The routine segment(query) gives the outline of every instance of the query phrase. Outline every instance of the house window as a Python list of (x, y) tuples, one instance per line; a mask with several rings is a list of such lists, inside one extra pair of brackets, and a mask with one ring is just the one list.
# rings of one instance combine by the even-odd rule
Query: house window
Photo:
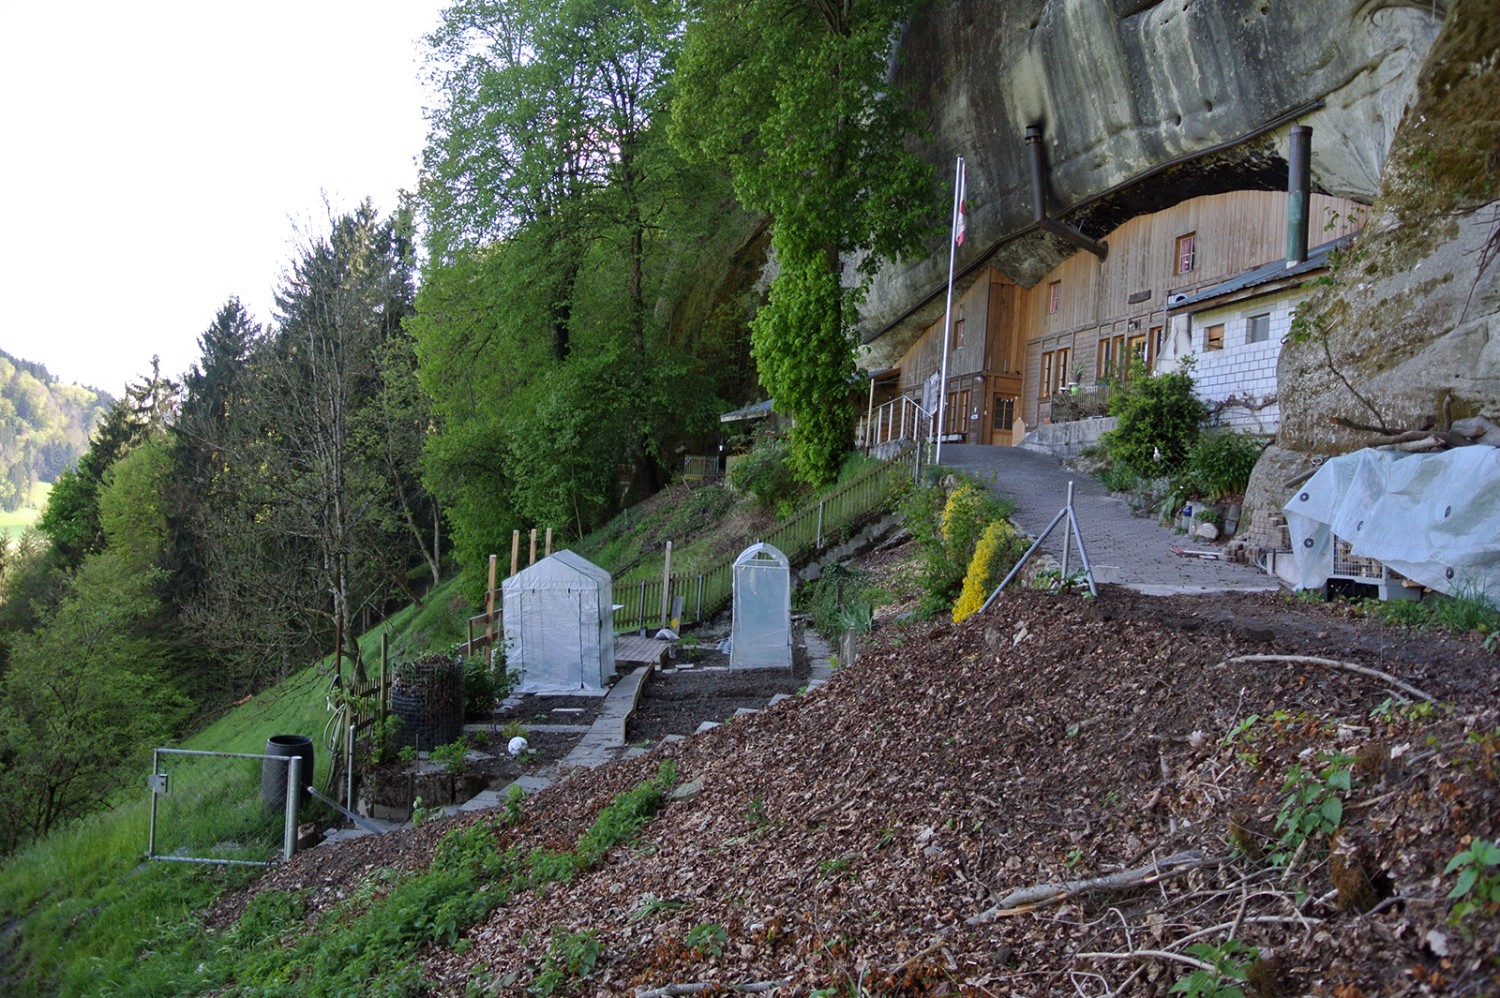
[(1054, 370), (1055, 352), (1048, 351), (1043, 353), (1041, 357), (1041, 367), (1039, 387), (1039, 397), (1046, 398), (1052, 394), (1054, 386)]
[(961, 350), (964, 345), (964, 319), (961, 313), (955, 320), (953, 326), (953, 335), (952, 350)]
[(1069, 381), (1070, 376), (1069, 367), (1069, 350), (1064, 348), (1056, 351), (1057, 356), (1056, 365), (1056, 390), (1061, 390)]
[(1123, 362), (1125, 338), (1122, 334), (1112, 338), (1106, 336), (1099, 341), (1096, 362), (1096, 381), (1102, 381), (1107, 379), (1122, 380), (1125, 374)]
[(996, 396), (994, 400), (993, 421), (993, 430), (1000, 431), (1008, 431), (1013, 429), (1015, 413), (1015, 398), (1006, 396)]
[(1204, 351), (1222, 350), (1224, 345), (1224, 324), (1216, 324), (1205, 327), (1204, 346)]
[(1176, 243), (1176, 274), (1184, 274), (1190, 272), (1196, 267), (1196, 233), (1191, 233), (1177, 238)]
[(1049, 284), (1048, 291), (1048, 314), (1054, 314), (1060, 310), (1061, 294), (1061, 281), (1056, 281)]
[(1270, 331), (1270, 314), (1266, 313), (1249, 317), (1247, 324), (1246, 342), (1250, 344), (1269, 341)]
[(972, 393), (968, 390), (949, 393), (944, 420), (944, 433), (949, 434), (966, 432), (969, 420), (969, 407)]

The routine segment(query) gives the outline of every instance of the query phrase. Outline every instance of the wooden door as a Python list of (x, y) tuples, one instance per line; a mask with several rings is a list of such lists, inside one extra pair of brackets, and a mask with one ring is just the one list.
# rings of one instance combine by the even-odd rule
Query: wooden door
[(988, 443), (992, 445), (1002, 445), (1007, 446), (1013, 443), (1013, 433), (1019, 396), (1003, 392), (996, 392), (992, 397), (990, 409), (990, 429)]

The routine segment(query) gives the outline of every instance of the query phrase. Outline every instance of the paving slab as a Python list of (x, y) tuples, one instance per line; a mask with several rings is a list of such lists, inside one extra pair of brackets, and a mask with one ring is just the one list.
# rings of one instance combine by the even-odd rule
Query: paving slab
[[(1018, 447), (970, 445), (944, 445), (942, 465), (994, 480), (993, 491), (1016, 506), (1011, 521), (1033, 538), (1039, 536), (1065, 506), (1069, 481), (1074, 485), (1074, 512), (1097, 583), (1115, 583), (1149, 595), (1235, 591), (1264, 591), (1280, 589), (1277, 579), (1252, 567), (1227, 561), (1178, 556), (1173, 549), (1184, 547), (1184, 537), (1146, 517), (1136, 516), (1122, 499), (1110, 494), (1094, 477), (1064, 467), (1060, 459)], [(1065, 519), (1043, 544), (1043, 550), (1061, 562)], [(1082, 568), (1076, 545), (1070, 541), (1069, 571)]]
[(630, 715), (635, 708), (645, 681), (655, 666), (648, 665), (624, 674), (608, 691), (597, 717), (573, 751), (560, 764), (561, 771), (581, 767), (593, 768), (615, 760), (625, 741), (626, 726)]

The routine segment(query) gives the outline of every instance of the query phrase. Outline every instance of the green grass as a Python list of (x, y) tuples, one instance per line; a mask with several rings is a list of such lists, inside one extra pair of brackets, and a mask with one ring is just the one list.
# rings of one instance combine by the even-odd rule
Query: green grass
[[(737, 555), (747, 545), (776, 527), (778, 521), (772, 513), (757, 510), (752, 498), (723, 486), (707, 486), (691, 490), (671, 489), (625, 511), (572, 546), (576, 552), (610, 571), (616, 584), (658, 579), (663, 571), (666, 541), (672, 541), (672, 574), (687, 575), (710, 571)], [(855, 452), (847, 457), (837, 480), (822, 490), (810, 491), (797, 502), (798, 509), (816, 505), (819, 499), (884, 462)]]
[(15, 538), (37, 522), (45, 508), (53, 483), (36, 483), (33, 487), (31, 504), (15, 511), (0, 511), (0, 536)]
[[(10, 973), (24, 967), (26, 993), (93, 994), (164, 994), (197, 992), (191, 978), (152, 978), (162, 953), (199, 936), (202, 911), (218, 894), (255, 876), (253, 870), (145, 861), (149, 822), (149, 799), (144, 785), (150, 759), (141, 759), (139, 782), (122, 790), (113, 806), (68, 826), (6, 859), (0, 870), (0, 919), (25, 918), (16, 952), (9, 954)], [(322, 735), (329, 716), (324, 703), (330, 677), (326, 662), (306, 668), (204, 726), (174, 747), (214, 751), (262, 753), (271, 734), (307, 734), (316, 740), (316, 781), (326, 783), (333, 758)], [(380, 633), (389, 633), (394, 655), (447, 647), (463, 634), (463, 622), (472, 610), (459, 599), (456, 579), (437, 588), (420, 607), (408, 607), (361, 637), (361, 646), (371, 666), (377, 661)], [(251, 764), (244, 794), (252, 810), (258, 808), (258, 775)]]
[(1500, 610), (1475, 586), (1460, 585), (1453, 597), (1431, 592), (1419, 601), (1401, 600), (1363, 600), (1362, 607), (1365, 613), (1394, 625), (1419, 629), (1440, 629), (1458, 633), (1477, 632), (1488, 635), (1500, 633)]

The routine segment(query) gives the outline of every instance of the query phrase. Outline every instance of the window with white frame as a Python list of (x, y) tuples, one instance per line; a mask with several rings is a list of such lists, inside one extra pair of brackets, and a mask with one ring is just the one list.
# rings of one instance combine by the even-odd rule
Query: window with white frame
[(1265, 313), (1252, 316), (1247, 320), (1246, 343), (1251, 344), (1269, 341), (1270, 331), (1270, 313)]

